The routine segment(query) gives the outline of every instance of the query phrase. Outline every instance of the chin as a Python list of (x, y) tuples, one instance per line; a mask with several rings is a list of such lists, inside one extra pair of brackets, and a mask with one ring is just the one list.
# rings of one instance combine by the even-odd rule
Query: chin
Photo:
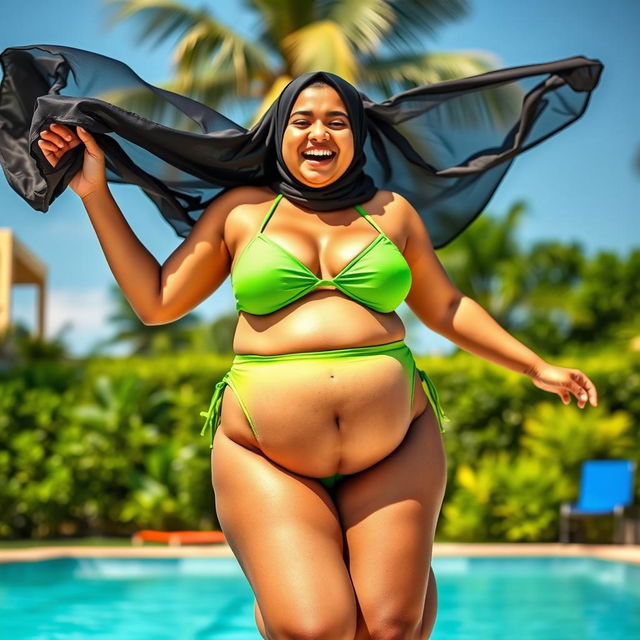
[(336, 178), (330, 178), (332, 179), (320, 181), (306, 180), (305, 181), (308, 186), (315, 187), (322, 187), (327, 186), (332, 183), (335, 182)]
[(344, 174), (344, 170), (342, 171), (338, 171), (328, 177), (324, 176), (315, 175), (311, 176), (299, 172), (296, 178), (309, 186), (316, 187), (320, 187), (327, 186), (340, 178), (340, 176)]
[(328, 179), (315, 179), (311, 177), (301, 174), (295, 176), (297, 180), (311, 187), (319, 187), (326, 186), (336, 180), (338, 176), (333, 176)]

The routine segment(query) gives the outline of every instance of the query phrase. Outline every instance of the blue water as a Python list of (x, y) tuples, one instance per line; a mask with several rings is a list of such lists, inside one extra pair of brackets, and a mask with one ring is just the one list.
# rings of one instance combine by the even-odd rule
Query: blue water
[[(153, 640), (261, 640), (253, 619), (253, 594), (235, 558), (130, 559), (66, 558), (37, 562), (0, 564), (0, 638), (10, 640), (98, 639)], [(640, 638), (640, 566), (587, 558), (483, 558), (433, 558), (433, 568), (437, 578), (439, 612), (432, 640), (497, 640), (502, 639), (535, 640), (626, 640)]]

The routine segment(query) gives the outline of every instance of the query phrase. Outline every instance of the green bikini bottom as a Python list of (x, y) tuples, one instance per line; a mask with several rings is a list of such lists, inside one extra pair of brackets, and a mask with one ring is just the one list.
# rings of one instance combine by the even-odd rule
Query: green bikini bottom
[[(377, 355), (384, 355), (397, 359), (402, 365), (407, 377), (407, 381), (410, 386), (410, 408), (413, 404), (415, 373), (418, 372), (427, 396), (435, 414), (441, 433), (445, 432), (443, 421), (449, 421), (442, 409), (435, 386), (426, 373), (417, 367), (411, 351), (403, 339), (389, 343), (340, 349), (306, 352), (298, 352), (270, 355), (246, 354), (236, 354), (233, 359), (231, 368), (216, 385), (207, 411), (201, 411), (199, 415), (206, 418), (201, 433), (202, 437), (210, 429), (210, 448), (213, 447), (214, 436), (221, 418), (221, 405), (225, 385), (229, 385), (234, 393), (254, 435), (258, 439), (257, 431), (244, 400), (243, 387), (257, 367), (283, 361), (302, 361), (321, 360), (342, 361)], [(327, 489), (333, 490), (345, 474), (335, 474), (324, 478), (318, 478)]]

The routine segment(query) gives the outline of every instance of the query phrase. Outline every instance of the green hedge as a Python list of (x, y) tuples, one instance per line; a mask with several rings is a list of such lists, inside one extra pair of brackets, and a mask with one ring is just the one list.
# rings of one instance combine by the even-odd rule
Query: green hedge
[(115, 360), (102, 359), (59, 365), (37, 363), (4, 377), (0, 385), (0, 480), (4, 489), (0, 493), (0, 538), (39, 538), (70, 534), (126, 535), (140, 528), (217, 528), (213, 503), (208, 442), (198, 435), (203, 421), (198, 412), (207, 408), (214, 385), (229, 367), (229, 357), (182, 355), (155, 359), (130, 358)]
[[(581, 462), (588, 459), (628, 458), (640, 465), (640, 453), (636, 426), (640, 420), (640, 358), (637, 353), (607, 352), (580, 357), (554, 358), (552, 364), (580, 369), (588, 375), (598, 389), (598, 406), (579, 409), (573, 396), (570, 405), (564, 405), (558, 396), (538, 389), (527, 377), (501, 368), (463, 352), (449, 359), (420, 359), (421, 364), (438, 386), (445, 411), (450, 418), (444, 438), (448, 462), (448, 482), (437, 532), (436, 540), (477, 541), (557, 541), (559, 533), (559, 508), (562, 501), (575, 501), (578, 496)], [(585, 520), (583, 535), (586, 542), (610, 541), (613, 520)], [(636, 476), (635, 493), (637, 503), (640, 494), (640, 479)]]
[[(209, 440), (198, 436), (204, 419), (198, 413), (207, 408), (214, 385), (229, 367), (231, 359), (213, 355), (181, 354), (159, 358), (96, 359), (61, 363), (41, 362), (3, 374), (0, 383), (0, 538), (44, 538), (71, 535), (126, 535), (143, 528), (179, 529), (218, 528), (211, 485)], [(640, 417), (640, 366), (637, 354), (596, 354), (553, 363), (580, 368), (591, 377), (599, 389), (599, 406), (579, 410), (574, 401), (567, 408), (556, 395), (541, 391), (527, 378), (462, 352), (448, 358), (416, 358), (437, 386), (446, 413), (451, 420), (444, 435), (449, 477), (437, 539), (464, 540), (557, 540), (559, 503), (576, 497), (580, 463), (586, 458), (640, 457), (633, 427)]]

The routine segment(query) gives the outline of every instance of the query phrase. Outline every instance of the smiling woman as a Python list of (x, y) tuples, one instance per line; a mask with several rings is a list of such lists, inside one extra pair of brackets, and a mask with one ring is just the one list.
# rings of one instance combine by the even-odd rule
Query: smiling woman
[[(475, 216), (507, 170), (511, 158), (577, 118), (598, 78), (600, 63), (580, 58), (507, 70), (432, 87), (417, 87), (376, 105), (340, 76), (320, 71), (294, 78), (252, 131), (244, 131), (213, 110), (179, 95), (145, 86), (200, 124), (207, 134), (194, 134), (166, 127), (98, 98), (51, 96), (74, 80), (84, 88), (115, 84), (100, 68), (132, 83), (123, 65), (91, 58), (86, 52), (57, 47), (15, 48), (2, 54), (6, 70), (0, 102), (3, 165), (16, 190), (43, 207), (68, 184), (82, 199), (113, 273), (130, 303), (147, 325), (169, 323), (191, 311), (230, 275), (239, 310), (232, 366), (213, 391), (202, 434), (211, 427), (211, 466), (217, 516), (226, 537), (256, 595), (255, 616), (261, 635), (272, 640), (304, 637), (335, 640), (429, 637), (436, 617), (437, 589), (431, 562), (432, 545), (447, 478), (443, 437), (445, 416), (433, 381), (415, 364), (397, 308), (404, 300), (424, 324), (475, 354), (531, 377), (534, 384), (567, 400), (572, 392), (583, 405), (598, 401), (594, 384), (581, 371), (550, 365), (510, 335), (450, 281), (433, 248), (450, 240)], [(134, 235), (107, 187), (109, 180), (140, 184), (185, 239), (161, 266)], [(500, 117), (480, 136), (489, 119), (475, 109), (476, 92), (484, 93), (488, 105), (502, 97)], [(511, 95), (516, 79), (551, 74), (520, 102)], [(470, 118), (455, 125), (447, 118), (462, 108)]]
[(354, 143), (347, 109), (338, 93), (329, 85), (323, 82), (314, 82), (300, 92), (292, 108), (292, 112), (283, 136), (282, 147), (283, 158), (295, 178), (306, 185), (319, 188), (334, 181), (348, 170), (354, 158)]

